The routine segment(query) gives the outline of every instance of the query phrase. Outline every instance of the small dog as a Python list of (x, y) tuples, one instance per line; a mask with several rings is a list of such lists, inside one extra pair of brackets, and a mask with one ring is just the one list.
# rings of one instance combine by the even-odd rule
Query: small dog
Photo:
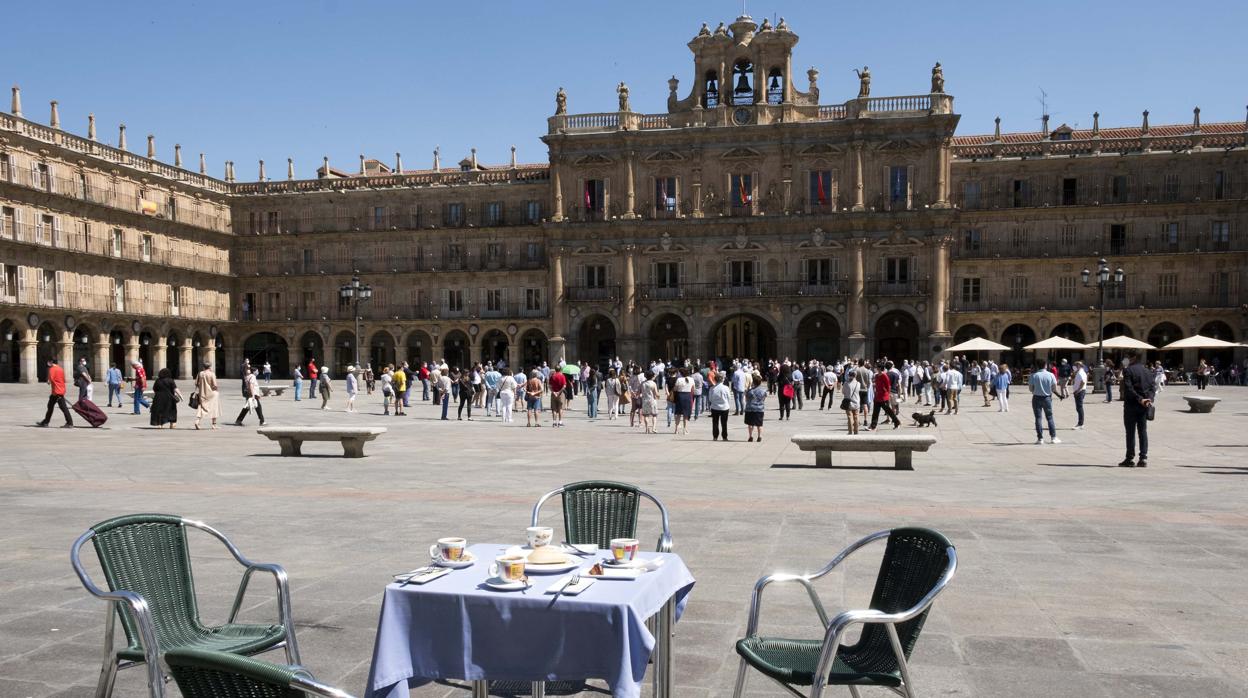
[(937, 422), (934, 409), (926, 414), (919, 412), (912, 413), (912, 417), (916, 426), (920, 427), (920, 428), (928, 426), (937, 426)]

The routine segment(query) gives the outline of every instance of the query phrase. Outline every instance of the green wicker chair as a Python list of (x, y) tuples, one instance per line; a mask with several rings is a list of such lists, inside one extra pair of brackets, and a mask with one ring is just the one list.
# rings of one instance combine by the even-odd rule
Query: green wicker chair
[[(118, 669), (146, 663), (150, 697), (163, 698), (165, 683), (158, 660), (171, 649), (194, 648), (249, 655), (284, 646), (288, 664), (300, 663), (291, 614), (287, 574), (280, 565), (250, 562), (223, 534), (204, 523), (170, 515), (138, 514), (113, 518), (93, 526), (75, 541), (71, 550), (71, 563), (83, 585), (93, 595), (108, 602), (105, 633), (105, 654), (95, 697), (110, 697)], [(199, 616), (186, 533), (188, 527), (203, 530), (219, 540), (245, 569), (226, 624), (214, 627), (205, 625)], [(257, 571), (272, 574), (276, 583), (280, 624), (272, 625), (236, 623), (251, 576)], [(80, 548), (91, 540), (110, 590), (102, 590), (94, 584), (81, 563)], [(127, 647), (114, 650), (114, 625), (119, 616), (127, 639)]]
[(645, 498), (653, 502), (659, 509), (662, 521), (662, 531), (657, 547), (658, 552), (670, 552), (672, 548), (668, 512), (661, 502), (652, 495), (632, 485), (609, 481), (583, 481), (565, 485), (542, 496), (534, 507), (532, 514), (532, 525), (537, 527), (541, 508), (547, 500), (557, 495), (562, 497), (566, 541), (573, 544), (595, 544), (602, 548), (608, 547), (612, 538), (631, 538), (636, 536), (640, 499)]
[[(746, 637), (735, 644), (741, 658), (734, 698), (742, 696), (749, 667), (773, 679), (795, 696), (821, 697), (827, 685), (845, 685), (855, 698), (859, 697), (857, 686), (884, 686), (908, 698), (914, 697), (907, 663), (935, 597), (946, 587), (957, 568), (956, 549), (941, 533), (921, 528), (899, 528), (875, 533), (848, 547), (821, 570), (809, 575), (776, 574), (760, 579), (753, 590)], [(872, 542), (883, 539), (887, 541), (869, 610), (847, 611), (830, 620), (811, 582), (824, 576), (855, 551)], [(775, 638), (758, 635), (763, 590), (775, 582), (796, 582), (805, 588), (825, 629), (823, 640)], [(862, 623), (862, 632), (855, 645), (841, 646), (848, 628)], [(806, 694), (797, 687), (810, 687)]]
[(164, 659), (184, 698), (304, 698), (310, 695), (331, 698), (352, 698), (349, 694), (318, 682), (301, 667), (280, 665), (233, 654), (207, 650), (177, 649), (165, 652)]

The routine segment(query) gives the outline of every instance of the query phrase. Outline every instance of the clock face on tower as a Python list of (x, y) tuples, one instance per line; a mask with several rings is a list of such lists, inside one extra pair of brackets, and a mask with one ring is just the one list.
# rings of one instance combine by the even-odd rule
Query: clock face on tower
[(749, 123), (751, 118), (751, 111), (744, 107), (739, 107), (734, 111), (733, 116), (734, 123), (738, 125), (744, 125)]

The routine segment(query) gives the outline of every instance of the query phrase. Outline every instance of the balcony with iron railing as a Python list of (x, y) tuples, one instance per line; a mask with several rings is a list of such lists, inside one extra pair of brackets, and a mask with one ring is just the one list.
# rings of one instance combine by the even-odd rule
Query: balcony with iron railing
[[(549, 317), (549, 309), (544, 307), (531, 308), (524, 301), (504, 300), (498, 303), (466, 299), (458, 306), (444, 305), (432, 302), (400, 304), (396, 303), (380, 306), (363, 303), (359, 305), (359, 318), (365, 321), (446, 320), (451, 319), (477, 320), (484, 319), (541, 319)], [(239, 311), (239, 320), (246, 322), (337, 321), (350, 321), (354, 319), (352, 307), (333, 305), (322, 308), (302, 307), (291, 305), (277, 309), (265, 308), (248, 309)]]
[(638, 299), (651, 301), (674, 300), (704, 300), (742, 298), (821, 298), (848, 295), (848, 281), (843, 278), (832, 278), (823, 283), (813, 283), (797, 280), (735, 284), (719, 282), (680, 283), (672, 285), (642, 284), (637, 287)]
[(284, 275), (367, 274), (406, 273), (419, 272), (517, 272), (542, 270), (548, 267), (548, 261), (544, 254), (533, 258), (523, 255), (508, 255), (493, 257), (476, 255), (458, 256), (434, 254), (418, 256), (376, 258), (366, 250), (349, 259), (332, 258), (305, 263), (297, 259), (283, 259), (271, 264), (237, 255), (234, 267), (239, 276), (270, 275)]
[(29, 245), (58, 249), (85, 254), (214, 274), (229, 274), (229, 260), (212, 258), (205, 255), (154, 247), (145, 250), (141, 244), (125, 243), (117, 245), (109, 238), (98, 236), (87, 236), (78, 232), (57, 231), (52, 226), (23, 223), (19, 224), (7, 219), (0, 219), (0, 239)]
[(1110, 255), (1137, 255), (1243, 251), (1248, 249), (1248, 238), (1231, 234), (1225, 240), (1216, 238), (1209, 232), (1198, 234), (1181, 234), (1174, 238), (1160, 232), (1155, 234), (1129, 235), (1122, 240), (1105, 236), (1093, 238), (1077, 237), (1063, 240), (1059, 237), (1047, 236), (1043, 238), (1014, 241), (1005, 237), (982, 239), (977, 243), (961, 240), (953, 251), (953, 257), (964, 259), (1090, 257)]
[(1217, 188), (1213, 182), (1184, 183), (1167, 186), (1158, 171), (1156, 180), (1149, 180), (1116, 190), (1108, 181), (1082, 184), (1074, 190), (1063, 190), (1057, 177), (1027, 180), (1029, 187), (1026, 191), (1013, 191), (1010, 187), (1013, 180), (1005, 179), (1006, 187), (990, 191), (981, 183), (982, 190), (977, 194), (967, 192), (965, 186), (956, 185), (950, 199), (955, 207), (968, 211), (986, 211), (1016, 209), (1157, 204), (1171, 204), (1226, 201), (1241, 201), (1248, 197), (1248, 186), (1230, 180)]
[(262, 235), (381, 231), (413, 231), (437, 228), (479, 228), (535, 226), (541, 221), (523, 214), (505, 215), (495, 218), (473, 216), (476, 221), (450, 220), (440, 216), (395, 213), (381, 216), (350, 215), (336, 216), (309, 216), (285, 217), (273, 223), (258, 217), (254, 222), (244, 213), (234, 220), (234, 230), (239, 235)]
[[(1031, 294), (1021, 297), (1011, 297), (1009, 293), (996, 295), (985, 293), (977, 298), (967, 298), (956, 295), (949, 300), (949, 311), (967, 313), (1005, 311), (1019, 312), (1062, 311), (1095, 311), (1099, 300), (1095, 289), (1086, 289), (1079, 287), (1073, 295), (1064, 297), (1059, 294)], [(1230, 289), (1221, 290), (1180, 292), (1163, 295), (1153, 292), (1131, 291), (1107, 294), (1105, 300), (1105, 310), (1129, 310), (1148, 309), (1152, 310), (1202, 308), (1240, 308), (1248, 301), (1248, 296)]]
[(175, 305), (168, 301), (142, 298), (125, 298), (119, 304), (116, 296), (110, 294), (59, 290), (53, 287), (38, 288), (33, 285), (6, 296), (0, 296), (0, 302), (36, 307), (61, 309), (67, 311), (100, 313), (128, 316), (176, 317), (189, 320), (229, 321), (230, 309), (225, 305), (194, 304), (186, 303)]
[(925, 296), (929, 294), (929, 279), (914, 279), (902, 281), (895, 281), (884, 279), (866, 279), (864, 291), (867, 296), (884, 297), (911, 296)]

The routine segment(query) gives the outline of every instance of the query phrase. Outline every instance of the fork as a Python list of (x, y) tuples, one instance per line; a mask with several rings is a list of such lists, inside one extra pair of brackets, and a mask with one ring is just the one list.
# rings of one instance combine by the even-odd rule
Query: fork
[(569, 580), (556, 591), (552, 600), (556, 599), (570, 587), (574, 586), (580, 582), (580, 574), (578, 573), (572, 576)]

